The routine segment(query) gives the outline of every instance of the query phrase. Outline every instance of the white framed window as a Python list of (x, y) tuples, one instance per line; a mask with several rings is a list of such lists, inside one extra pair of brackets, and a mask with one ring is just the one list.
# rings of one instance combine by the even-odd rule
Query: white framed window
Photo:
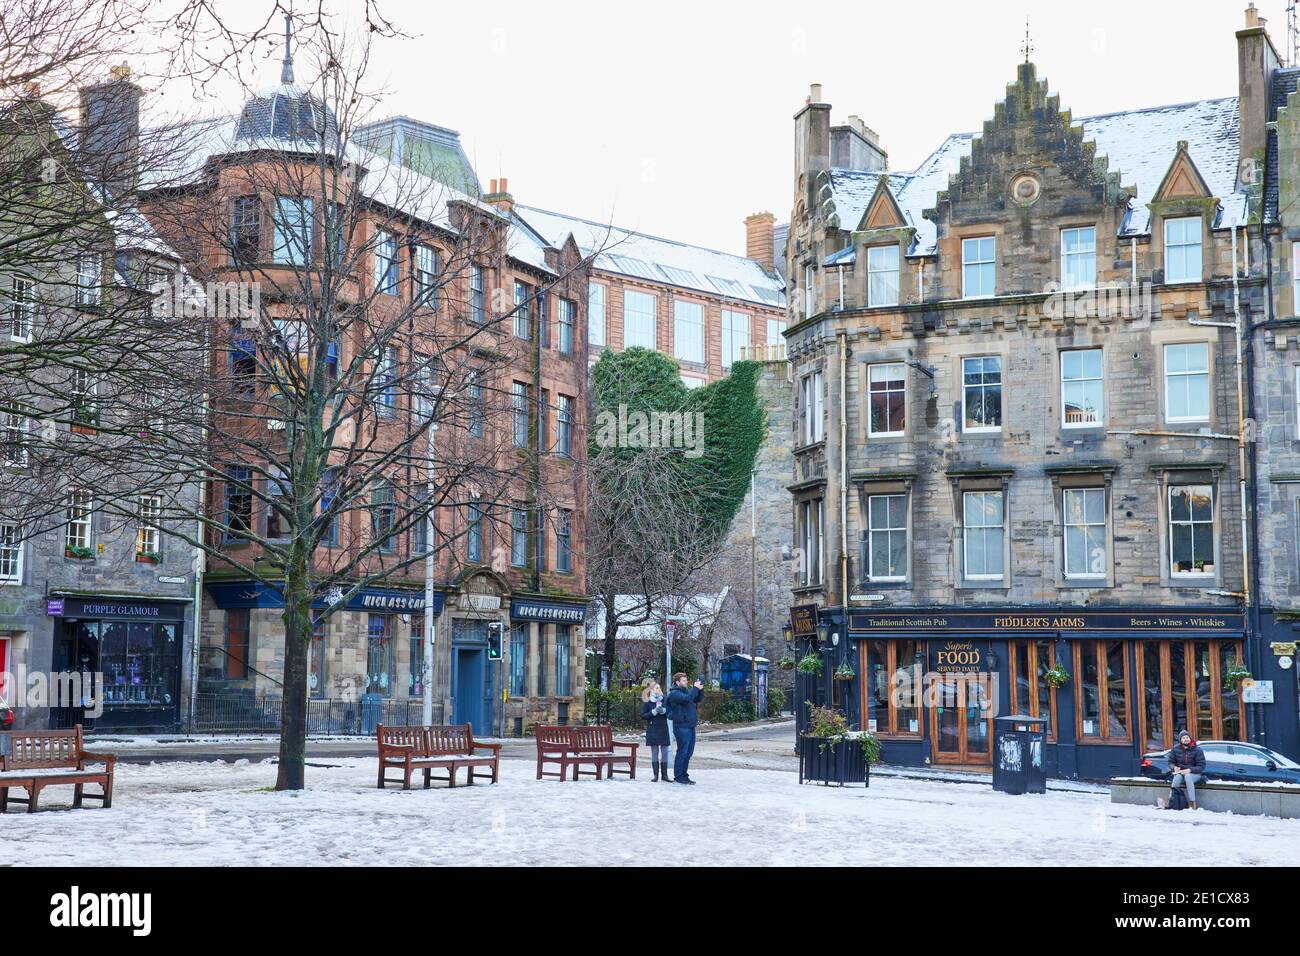
[(515, 447), (528, 447), (528, 411), (530, 388), (528, 384), (516, 381), (512, 383), (512, 442)]
[(515, 280), (514, 285), (514, 299), (513, 332), (514, 336), (526, 340), (531, 339), (531, 321), (532, 289), (526, 284)]
[(1182, 485), (1170, 487), (1168, 491), (1168, 507), (1170, 562), (1170, 572), (1172, 577), (1213, 577), (1215, 573), (1214, 540), (1214, 498), (1212, 485)]
[(803, 377), (801, 391), (801, 407), (803, 419), (802, 444), (809, 445), (821, 441), (824, 436), (822, 384), (822, 372), (818, 371)]
[(27, 440), (28, 436), (28, 417), (12, 412), (0, 412), (0, 463), (12, 467), (26, 467), (28, 460)]
[(906, 409), (905, 392), (905, 365), (901, 363), (872, 364), (868, 366), (868, 399), (869, 405), (868, 434), (873, 437), (900, 436), (904, 434)]
[(1094, 226), (1061, 229), (1061, 284), (1066, 289), (1082, 289), (1091, 288), (1096, 285), (1096, 231)]
[(89, 549), (91, 544), (92, 497), (88, 491), (75, 490), (69, 493), (66, 507), (65, 548)]
[(674, 307), (674, 338), (675, 354), (678, 359), (702, 365), (705, 361), (704, 340), (704, 307), (698, 303), (676, 299), (673, 303)]
[(868, 306), (882, 306), (897, 305), (899, 301), (899, 246), (895, 245), (867, 247), (867, 265), (868, 281), (867, 286)]
[(641, 347), (656, 350), (656, 322), (657, 300), (656, 296), (636, 290), (624, 290), (624, 348)]
[(96, 254), (83, 254), (78, 258), (76, 284), (75, 301), (77, 306), (90, 306), (97, 305), (100, 301), (100, 297), (102, 269), (102, 258)]
[(998, 432), (1002, 425), (1002, 385), (1000, 356), (977, 356), (962, 359), (963, 420), (963, 432)]
[(721, 326), (722, 366), (727, 369), (736, 362), (742, 360), (742, 351), (748, 348), (750, 341), (750, 318), (748, 314), (723, 309), (721, 315)]
[(824, 499), (814, 499), (801, 502), (799, 508), (800, 547), (803, 554), (803, 566), (800, 581), (802, 585), (807, 586), (818, 584), (822, 581), (824, 562)]
[(969, 491), (963, 493), (963, 562), (965, 578), (973, 580), (998, 580), (1003, 578), (1005, 521), (1004, 494), (1000, 491)]
[(604, 347), (606, 340), (606, 287), (600, 283), (592, 282), (589, 286), (588, 331), (589, 345)]
[(398, 289), (398, 271), (397, 238), (391, 231), (377, 228), (375, 238), (374, 260), (375, 274), (375, 287), (377, 291), (396, 295)]
[(30, 341), (36, 308), (34, 298), (34, 283), (27, 279), (15, 277), (12, 281), (9, 295), (8, 308), (8, 335), (13, 341), (24, 342)]
[(1069, 578), (1098, 579), (1106, 577), (1107, 570), (1106, 523), (1106, 490), (1102, 488), (1062, 488), (1062, 510), (1064, 530), (1064, 577)]
[(1104, 403), (1102, 349), (1078, 349), (1063, 351), (1060, 360), (1062, 421), (1063, 427), (1082, 427), (1100, 425), (1104, 420)]
[(415, 247), (414, 266), (415, 294), (417, 303), (432, 309), (437, 309), (438, 257), (434, 248), (425, 244), (419, 244)]
[(138, 523), (136, 549), (138, 554), (160, 554), (161, 548), (160, 528), (162, 509), (161, 497), (156, 495), (140, 495), (138, 501), (137, 519)]
[(1165, 253), (1165, 281), (1169, 283), (1201, 281), (1202, 276), (1202, 254), (1201, 245), (1202, 222), (1200, 217), (1195, 216), (1164, 220)]
[(904, 494), (874, 495), (868, 497), (868, 575), (871, 581), (901, 581), (906, 579), (907, 555), (907, 502), (905, 493)]
[(783, 320), (771, 319), (767, 319), (766, 324), (766, 344), (770, 347), (784, 345), (784, 333), (787, 327), (787, 323)]
[(485, 320), (485, 280), (483, 267), (473, 264), (470, 271), (470, 322), (480, 326)]
[(573, 301), (560, 297), (558, 301), (558, 324), (559, 336), (558, 349), (561, 355), (572, 355), (574, 350), (574, 331), (576, 320), (576, 307)]
[(19, 525), (11, 523), (0, 523), (0, 584), (21, 584), (23, 571), (23, 547)]
[(1170, 344), (1164, 346), (1165, 399), (1166, 422), (1192, 422), (1209, 420), (1209, 347), (1207, 342)]
[(814, 271), (812, 265), (806, 265), (804, 269), (804, 295), (805, 317), (809, 317), (815, 314)]
[(996, 268), (995, 264), (996, 244), (995, 236), (962, 239), (963, 293), (963, 298), (977, 298), (994, 296), (995, 292)]

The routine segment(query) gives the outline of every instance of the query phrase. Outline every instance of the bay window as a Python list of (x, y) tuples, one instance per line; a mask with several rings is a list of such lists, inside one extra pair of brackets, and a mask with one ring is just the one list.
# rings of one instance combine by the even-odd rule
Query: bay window
[(305, 266), (311, 257), (312, 239), (312, 202), (311, 198), (277, 197), (273, 220), (273, 262), (280, 265)]
[(800, 413), (802, 422), (801, 445), (810, 445), (822, 440), (824, 436), (822, 384), (823, 379), (822, 372), (818, 371), (803, 377), (801, 386), (800, 403)]

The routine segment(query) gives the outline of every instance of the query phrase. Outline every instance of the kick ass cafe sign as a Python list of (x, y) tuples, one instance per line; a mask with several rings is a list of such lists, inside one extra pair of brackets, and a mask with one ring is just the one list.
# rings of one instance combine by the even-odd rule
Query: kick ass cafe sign
[(877, 636), (887, 632), (924, 632), (937, 634), (970, 633), (1000, 635), (1024, 632), (1032, 633), (1057, 632), (1067, 637), (1072, 632), (1125, 632), (1127, 636), (1148, 633), (1158, 636), (1171, 636), (1166, 632), (1189, 634), (1230, 636), (1243, 630), (1242, 613), (1217, 610), (1196, 611), (1050, 610), (1046, 611), (1016, 609), (1004, 611), (955, 612), (917, 611), (851, 613), (850, 634)]

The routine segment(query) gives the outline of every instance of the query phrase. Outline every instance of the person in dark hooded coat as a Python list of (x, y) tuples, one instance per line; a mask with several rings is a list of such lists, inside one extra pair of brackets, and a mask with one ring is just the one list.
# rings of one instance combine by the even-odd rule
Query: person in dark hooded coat
[(650, 749), (655, 781), (670, 782), (668, 771), (668, 755), (670, 742), (666, 700), (660, 684), (655, 681), (649, 681), (643, 690), (641, 696), (642, 703), (641, 717), (646, 723), (646, 742)]
[(1178, 742), (1169, 752), (1169, 766), (1171, 773), (1171, 804), (1174, 793), (1181, 788), (1185, 791), (1189, 809), (1197, 809), (1195, 787), (1204, 777), (1206, 762), (1204, 751), (1200, 748), (1187, 730), (1182, 730), (1178, 735)]

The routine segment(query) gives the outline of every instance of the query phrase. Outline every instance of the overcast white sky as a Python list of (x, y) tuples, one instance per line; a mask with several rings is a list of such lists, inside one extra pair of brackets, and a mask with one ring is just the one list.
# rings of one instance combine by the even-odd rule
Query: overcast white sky
[[(766, 208), (787, 219), (792, 195), (792, 114), (803, 104), (810, 82), (821, 82), (835, 122), (854, 112), (881, 135), (893, 169), (912, 169), (951, 131), (978, 130), (1013, 79), (1029, 15), (1033, 61), (1075, 116), (1237, 94), (1236, 30), (1244, 25), (1245, 0), (1093, 1), (1086, 4), (937, 0), (883, 3), (827, 1), (805, 5), (800, 19), (791, 20), (794, 3), (660, 0), (653, 4), (579, 0), (468, 2), (378, 0), (381, 9), (413, 38), (384, 40), (374, 75), (388, 91), (381, 114), (404, 114), (457, 129), (483, 181), (505, 175), (517, 201), (743, 254), (743, 217)], [(1256, 2), (1283, 57), (1287, 49), (1284, 0)], [(269, 4), (250, 0), (221, 0), (221, 10), (264, 17)], [(268, 63), (257, 74), (267, 84), (277, 81), (278, 67)]]

